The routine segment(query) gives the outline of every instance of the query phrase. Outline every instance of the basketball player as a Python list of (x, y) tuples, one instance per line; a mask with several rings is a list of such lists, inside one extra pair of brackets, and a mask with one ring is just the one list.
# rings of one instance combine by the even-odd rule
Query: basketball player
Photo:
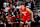
[[(19, 9), (20, 13), (20, 19), (21, 17), (20, 27), (22, 27), (24, 22), (26, 22), (24, 23), (28, 25), (28, 27), (30, 27), (30, 23), (27, 22), (30, 22), (30, 18), (31, 20), (34, 22), (35, 22), (33, 17), (33, 13), (29, 8), (25, 7), (25, 4), (23, 3), (22, 2), (20, 6), (22, 7)], [(30, 17), (30, 13), (31, 15), (32, 18), (31, 18)]]

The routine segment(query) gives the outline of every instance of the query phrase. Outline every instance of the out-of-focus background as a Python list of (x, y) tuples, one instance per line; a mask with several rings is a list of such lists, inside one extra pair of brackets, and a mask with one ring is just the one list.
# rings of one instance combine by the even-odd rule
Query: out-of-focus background
[[(0, 27), (14, 27), (12, 26), (16, 27), (20, 27), (19, 26), (20, 23), (19, 23), (21, 19), (20, 16), (20, 12), (19, 11), (20, 7), (20, 3), (25, 3), (25, 6), (30, 9), (31, 9), (31, 12), (32, 10), (34, 15), (34, 19), (36, 22), (35, 23), (31, 22), (31, 26), (34, 27), (40, 27), (40, 0), (0, 0)], [(25, 23), (24, 26), (25, 27), (26, 27)]]

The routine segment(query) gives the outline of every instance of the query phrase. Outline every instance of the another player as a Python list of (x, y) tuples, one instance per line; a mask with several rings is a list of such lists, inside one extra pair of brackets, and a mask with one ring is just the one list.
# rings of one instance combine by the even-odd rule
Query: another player
[[(22, 2), (20, 6), (22, 7), (19, 9), (20, 13), (20, 19), (21, 17), (20, 27), (22, 27), (24, 22), (29, 26), (27, 27), (30, 27), (30, 22), (29, 24), (30, 19), (33, 21), (34, 22), (35, 22), (33, 17), (33, 13), (29, 8), (25, 7), (25, 4), (23, 3)], [(30, 17), (30, 13), (31, 15), (31, 19)]]

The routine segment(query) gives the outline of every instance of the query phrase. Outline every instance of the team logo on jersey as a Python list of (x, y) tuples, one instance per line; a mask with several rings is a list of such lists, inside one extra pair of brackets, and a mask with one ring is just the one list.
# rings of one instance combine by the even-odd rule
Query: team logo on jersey
[(23, 16), (26, 16), (26, 13), (28, 12), (23, 12), (21, 13), (25, 15)]
[(26, 12), (21, 12), (24, 13), (28, 13)]

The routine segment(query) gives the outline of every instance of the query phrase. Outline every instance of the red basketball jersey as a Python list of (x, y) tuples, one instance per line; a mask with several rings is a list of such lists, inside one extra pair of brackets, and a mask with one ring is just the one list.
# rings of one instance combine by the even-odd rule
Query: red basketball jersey
[(21, 18), (25, 18), (25, 20), (29, 21), (30, 19), (30, 15), (28, 11), (26, 11), (26, 7), (27, 8), (26, 6), (24, 10), (20, 9), (21, 13), (22, 11), (23, 17)]

